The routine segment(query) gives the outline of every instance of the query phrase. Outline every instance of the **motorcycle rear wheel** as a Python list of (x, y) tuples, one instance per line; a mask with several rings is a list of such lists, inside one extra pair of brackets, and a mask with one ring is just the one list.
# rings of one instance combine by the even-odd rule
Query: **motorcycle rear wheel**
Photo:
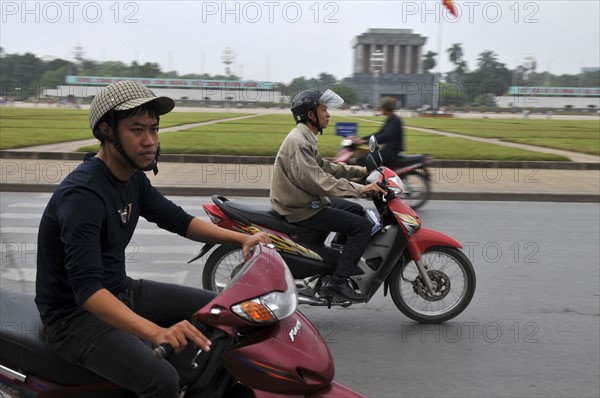
[(220, 245), (210, 255), (205, 263), (202, 275), (202, 280), (203, 288), (217, 292), (221, 292), (240, 268), (244, 258), (240, 246), (228, 245)]
[[(427, 291), (415, 289), (415, 280), (419, 285), (420, 277), (415, 264), (411, 261), (401, 266), (396, 267), (390, 276), (390, 293), (395, 304), (402, 313), (413, 320), (423, 323), (439, 323), (447, 321), (455, 317), (466, 309), (474, 295), (476, 284), (475, 272), (470, 260), (463, 252), (455, 248), (438, 246), (429, 248), (423, 253), (422, 260), (427, 268), (427, 272), (436, 286), (438, 296), (430, 296)], [(402, 276), (410, 282), (404, 280)]]
[(402, 200), (412, 208), (417, 209), (423, 206), (431, 198), (431, 188), (429, 178), (423, 172), (417, 171), (412, 171), (400, 177), (404, 185), (405, 189), (401, 196)]

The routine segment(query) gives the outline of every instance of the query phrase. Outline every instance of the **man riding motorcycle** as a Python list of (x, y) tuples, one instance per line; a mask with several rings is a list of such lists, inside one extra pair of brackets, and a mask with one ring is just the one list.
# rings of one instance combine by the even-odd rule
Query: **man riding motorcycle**
[[(386, 116), (386, 121), (380, 130), (376, 133), (361, 138), (357, 137), (353, 138), (353, 142), (358, 145), (363, 144), (368, 142), (371, 136), (374, 136), (379, 144), (383, 144), (383, 148), (380, 151), (384, 166), (391, 167), (397, 161), (404, 151), (404, 135), (402, 123), (400, 119), (394, 112), (397, 102), (395, 98), (391, 97), (384, 97), (380, 102), (380, 108), (383, 115)], [(365, 155), (348, 163), (364, 166), (366, 161), (367, 153)]]
[(321, 91), (310, 89), (301, 92), (294, 97), (291, 106), (291, 111), (297, 125), (289, 133), (279, 149), (274, 165), (273, 180), (270, 193), (270, 198), (273, 209), (291, 223), (316, 230), (325, 231), (333, 231), (347, 239), (337, 265), (335, 273), (324, 289), (326, 293), (353, 301), (365, 301), (365, 295), (357, 293), (350, 285), (348, 278), (352, 275), (361, 256), (369, 242), (372, 224), (364, 215), (363, 207), (355, 203), (339, 198), (328, 198), (332, 196), (361, 197), (370, 191), (385, 193), (376, 183), (362, 185), (348, 180), (365, 177), (367, 173), (366, 168), (333, 163), (321, 157), (317, 150), (317, 134), (327, 127), (330, 115), (327, 110), (339, 108), (344, 100), (331, 90)]

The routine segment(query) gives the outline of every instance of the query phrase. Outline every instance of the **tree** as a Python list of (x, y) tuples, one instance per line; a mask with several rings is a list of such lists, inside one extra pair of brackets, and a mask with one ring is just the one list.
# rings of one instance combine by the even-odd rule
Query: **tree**
[(449, 54), (449, 59), (454, 65), (458, 66), (458, 63), (462, 61), (463, 51), (460, 43), (455, 43), (447, 51)]
[(489, 99), (505, 94), (512, 83), (513, 77), (513, 73), (506, 68), (504, 64), (497, 61), (497, 56), (491, 51), (486, 50), (479, 55), (478, 60), (478, 69), (465, 75), (464, 80), (465, 95), (468, 101), (472, 103), (477, 97), (481, 97), (478, 101), (479, 104), (489, 103)]
[(68, 65), (63, 66), (56, 69), (49, 70), (43, 74), (41, 79), (44, 86), (47, 87), (63, 85), (65, 82), (65, 77), (68, 73)]
[(436, 65), (435, 57), (437, 56), (437, 53), (430, 51), (427, 52), (427, 53), (423, 55), (422, 66), (423, 64), (423, 69), (426, 73), (427, 72), (435, 67)]
[(323, 90), (333, 85), (337, 82), (336, 76), (323, 72), (319, 74), (318, 80), (318, 84), (321, 90)]
[(480, 54), (477, 60), (477, 64), (480, 70), (491, 70), (499, 68), (505, 65), (497, 61), (497, 55), (493, 51), (487, 50)]
[(158, 63), (151, 63), (147, 62), (142, 65), (138, 65), (139, 71), (139, 77), (149, 78), (153, 78), (157, 76), (161, 73), (160, 67)]
[(358, 103), (358, 97), (356, 93), (350, 88), (344, 85), (340, 84), (330, 88), (339, 95), (344, 101), (344, 106), (349, 106), (354, 105)]

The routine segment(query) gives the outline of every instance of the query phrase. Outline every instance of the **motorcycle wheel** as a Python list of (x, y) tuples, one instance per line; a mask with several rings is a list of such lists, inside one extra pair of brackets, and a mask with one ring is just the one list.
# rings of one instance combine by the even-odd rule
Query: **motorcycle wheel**
[(457, 316), (468, 306), (475, 292), (476, 282), (475, 272), (471, 262), (465, 254), (456, 248), (446, 247), (431, 247), (422, 254), (422, 260), (433, 283), (437, 295), (431, 296), (424, 285), (415, 264), (411, 261), (396, 267), (390, 276), (390, 290), (392, 298), (396, 306), (403, 314), (416, 321), (423, 323), (439, 323), (447, 321)]
[(431, 197), (431, 191), (429, 178), (424, 173), (417, 171), (413, 171), (401, 176), (402, 181), (405, 189), (401, 195), (402, 200), (412, 208), (417, 209), (423, 206)]
[(217, 292), (221, 292), (241, 267), (244, 258), (240, 246), (228, 245), (221, 245), (214, 250), (208, 258), (204, 266), (202, 277), (203, 288)]

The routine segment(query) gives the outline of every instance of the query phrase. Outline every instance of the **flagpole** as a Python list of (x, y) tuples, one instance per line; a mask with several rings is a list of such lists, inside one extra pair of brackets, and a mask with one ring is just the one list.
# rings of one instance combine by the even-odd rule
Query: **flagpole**
[(438, 61), (436, 64), (436, 70), (434, 74), (434, 83), (433, 102), (432, 107), (435, 112), (438, 108), (439, 98), (439, 79), (440, 69), (442, 38), (442, 33), (443, 15), (442, 17), (443, 7), (440, 13), (440, 20), (438, 26), (438, 35), (437, 39), (438, 51)]

